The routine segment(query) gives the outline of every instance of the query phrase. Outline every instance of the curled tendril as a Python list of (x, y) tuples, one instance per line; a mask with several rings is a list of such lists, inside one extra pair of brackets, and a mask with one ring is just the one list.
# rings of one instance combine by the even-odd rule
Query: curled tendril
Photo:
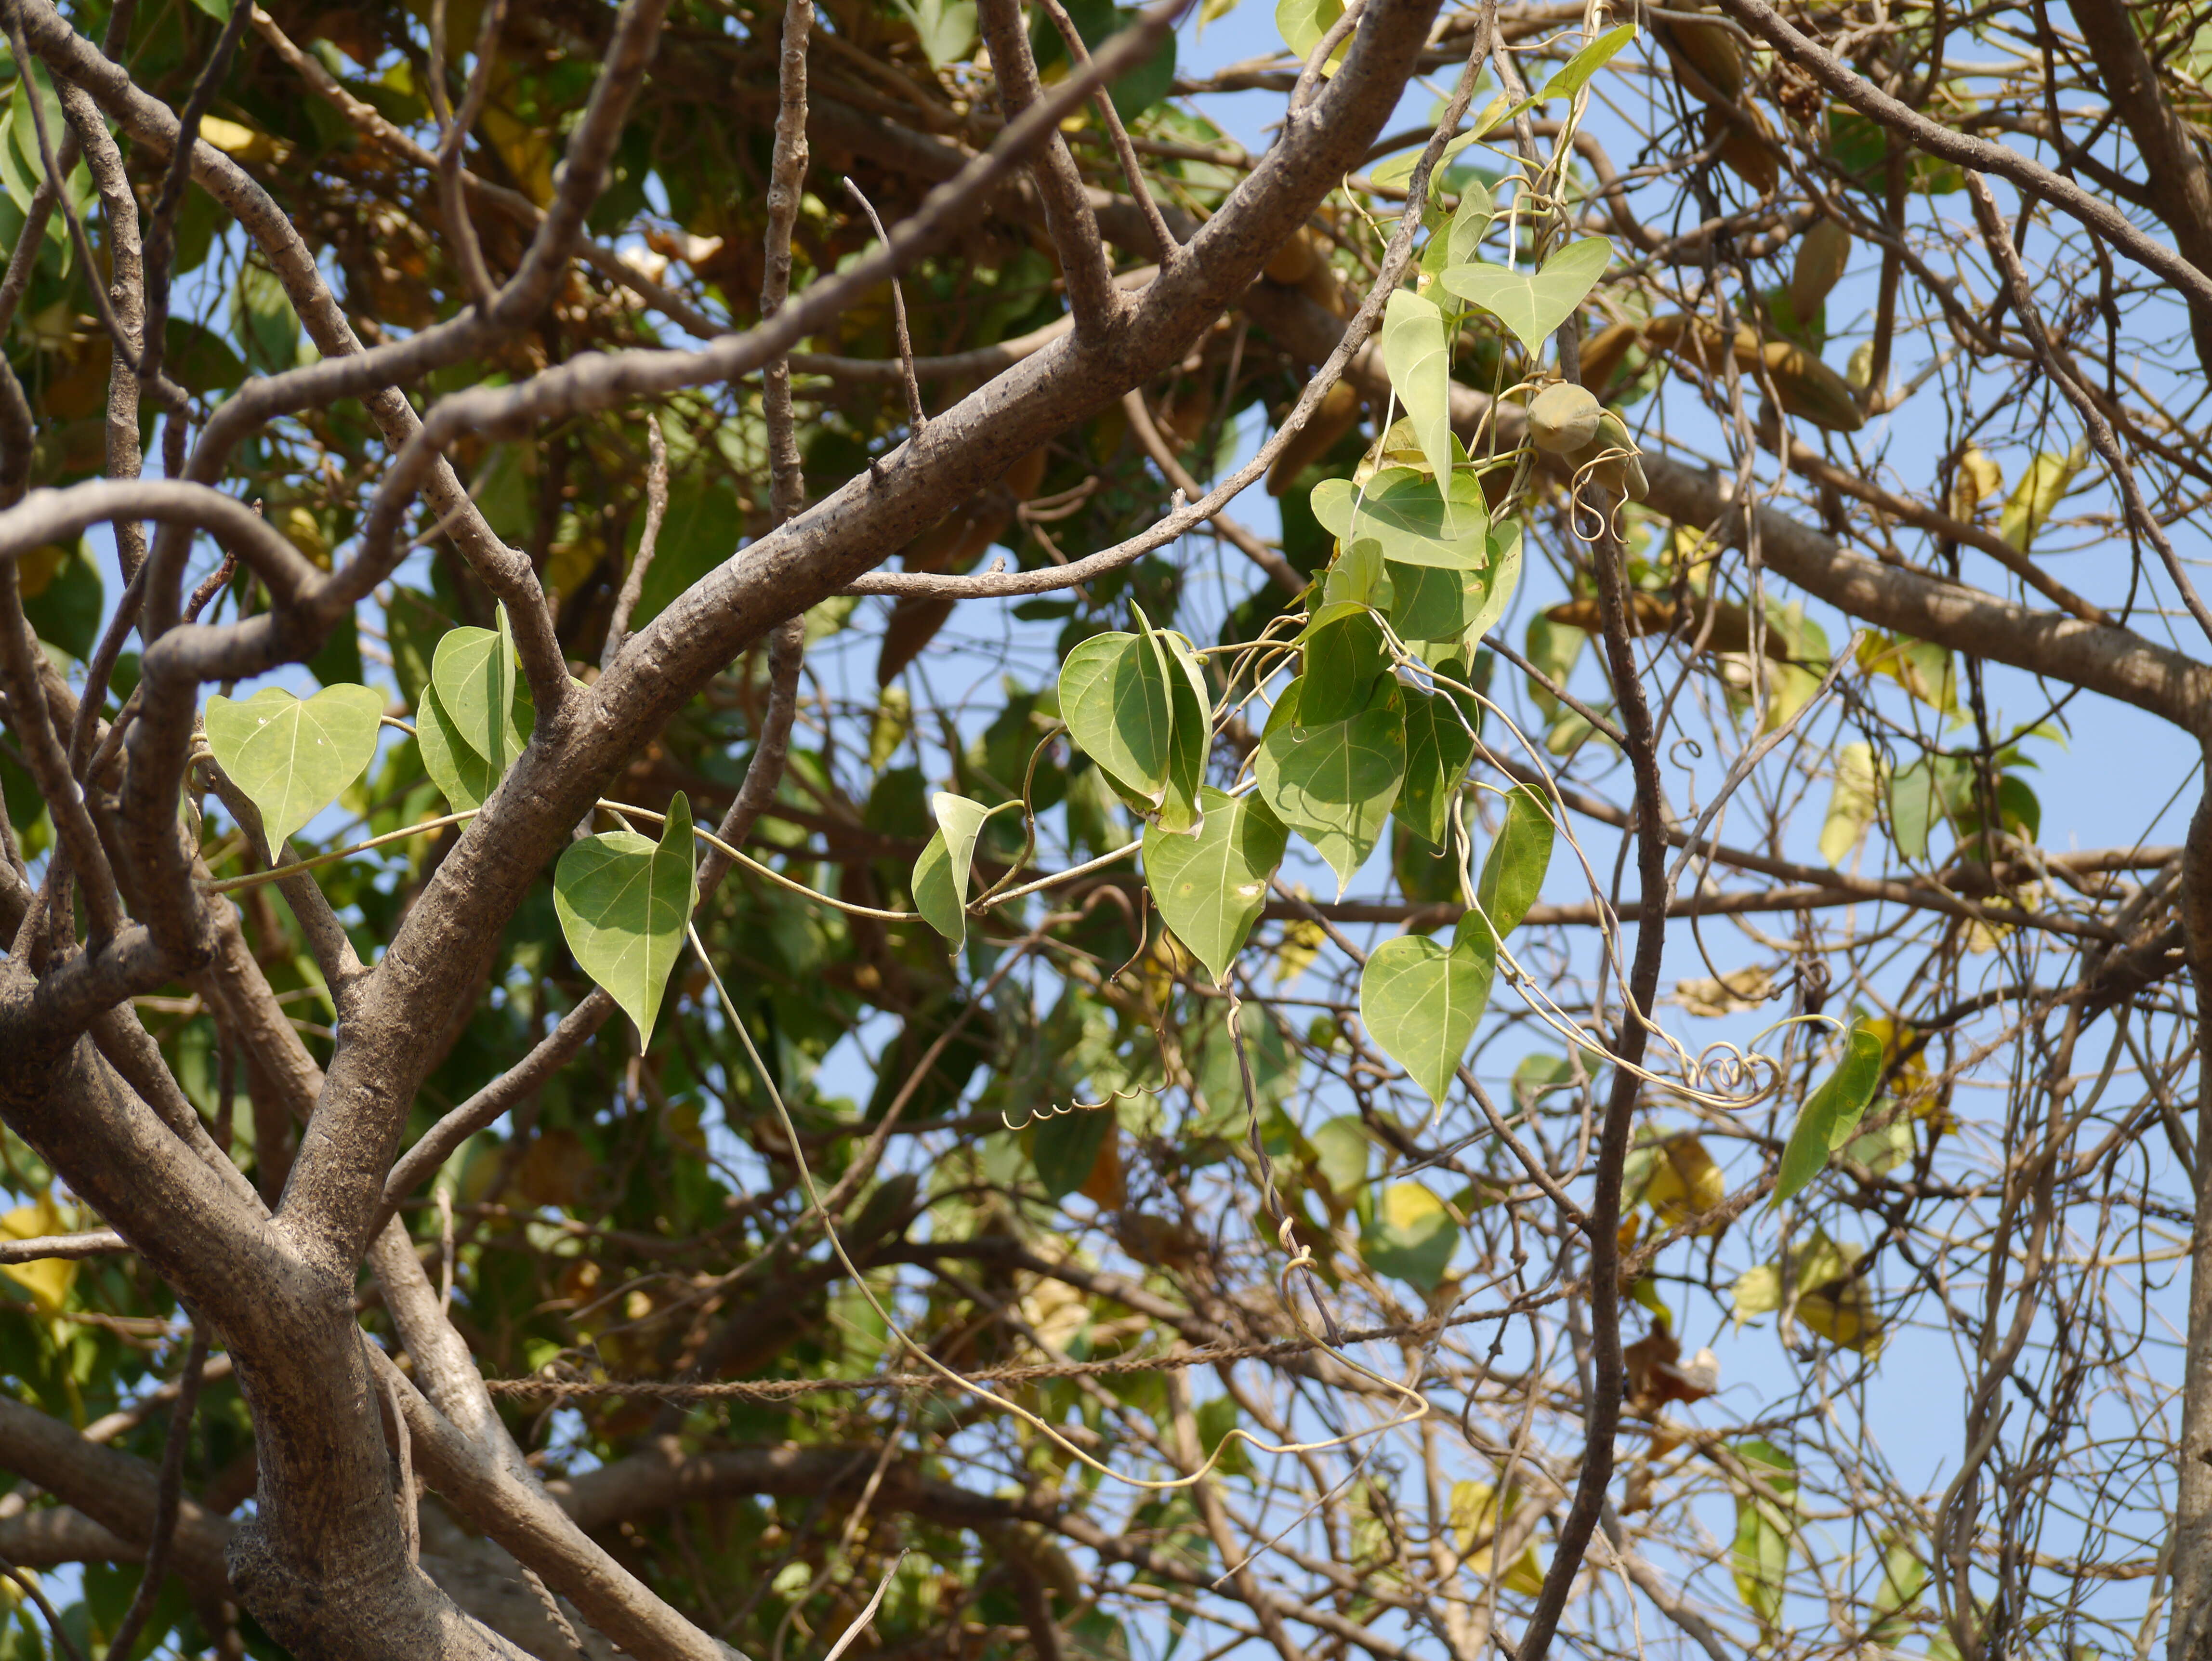
[(1020, 1131), (1035, 1124), (1085, 1111), (1095, 1111), (1146, 1095), (1160, 1099), (1170, 1086), (1164, 1083), (1153, 1086), (1135, 1086), (1113, 1092), (1099, 1102), (1087, 1103), (1073, 1099), (1065, 1104), (1055, 1101), (1042, 1110), (1031, 1110), (1028, 1116), (1018, 1123), (1011, 1119), (1003, 1108), (1000, 1115), (1002, 1123), (1009, 1131)]

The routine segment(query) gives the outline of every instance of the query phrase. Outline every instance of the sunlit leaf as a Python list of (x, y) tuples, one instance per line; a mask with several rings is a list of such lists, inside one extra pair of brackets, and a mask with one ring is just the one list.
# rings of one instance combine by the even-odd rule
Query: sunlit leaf
[(1231, 964), (1264, 908), (1268, 879), (1284, 857), (1287, 831), (1256, 793), (1232, 799), (1209, 787), (1200, 792), (1205, 820), (1196, 836), (1175, 836), (1152, 825), (1145, 831), (1144, 864), (1148, 886), (1164, 919), (1177, 937), (1218, 982), (1225, 980)]
[(1073, 741), (1121, 784), (1158, 806), (1165, 789), (1171, 756), (1172, 703), (1164, 657), (1142, 636), (1113, 631), (1085, 640), (1071, 651), (1062, 666), (1059, 684), (1059, 704)]
[(975, 844), (989, 812), (982, 806), (949, 792), (934, 794), (931, 805), (937, 828), (913, 868), (912, 883), (915, 908), (956, 952), (964, 945), (971, 861)]
[(1382, 332), (1382, 350), (1392, 387), (1411, 421), (1420, 447), (1437, 480), (1438, 489), (1448, 490), (1454, 468), (1450, 417), (1450, 348), (1443, 313), (1435, 302), (1411, 290), (1401, 288), (1389, 295)]
[(1999, 535), (2018, 551), (2027, 551), (2087, 463), (2090, 452), (2087, 442), (2079, 442), (2064, 456), (2048, 452), (2039, 453), (2008, 496), (1999, 517)]
[(1440, 1108), (1486, 1007), (1495, 968), (1495, 948), (1480, 919), (1470, 915), (1462, 920), (1449, 949), (1425, 936), (1407, 934), (1384, 941), (1374, 950), (1362, 972), (1359, 994), (1360, 1019), (1371, 1037)]
[(1613, 258), (1611, 243), (1601, 236), (1574, 241), (1553, 253), (1538, 271), (1512, 269), (1481, 261), (1447, 269), (1442, 282), (1447, 289), (1499, 319), (1520, 340), (1532, 357), (1540, 356), (1545, 341), (1583, 303)]
[(1407, 763), (1402, 690), (1388, 676), (1376, 683), (1367, 708), (1346, 721), (1316, 725), (1303, 723), (1297, 712), (1297, 683), (1286, 690), (1263, 737), (1255, 764), (1261, 794), (1280, 821), (1311, 842), (1339, 876), (1340, 892), (1376, 844), (1402, 781)]
[(1544, 83), (1540, 98), (1571, 97), (1579, 92), (1601, 68), (1636, 38), (1637, 27), (1633, 23), (1621, 23), (1583, 46)]
[(1397, 818), (1432, 847), (1443, 848), (1449, 836), (1450, 805), (1474, 754), (1475, 739), (1460, 709), (1449, 695), (1409, 688), (1405, 691), (1406, 773), (1394, 810)]
[(364, 771), (375, 754), (384, 699), (366, 686), (343, 684), (325, 688), (305, 701), (280, 688), (268, 687), (240, 702), (218, 696), (210, 697), (204, 715), (209, 749), (225, 772), (256, 805), (271, 850), (331, 803)]
[(1737, 1531), (1730, 1558), (1731, 1574), (1740, 1598), (1764, 1625), (1772, 1626), (1780, 1615), (1795, 1530), (1794, 1504), (1797, 1469), (1787, 1455), (1764, 1439), (1750, 1439), (1735, 1445), (1733, 1451), (1749, 1473), (1750, 1481), (1741, 1483), (1736, 1495)]
[(526, 695), (521, 693), (510, 626), (503, 605), (499, 608), (497, 629), (454, 628), (440, 638), (432, 664), (432, 684), (453, 735), (490, 765), (495, 779), (502, 776), (526, 746), (530, 727), (521, 722), (520, 711), (527, 707)]
[(1346, 544), (1373, 538), (1385, 561), (1466, 571), (1487, 570), (1494, 565), (1498, 551), (1479, 482), (1466, 470), (1453, 472), (1450, 502), (1443, 502), (1432, 481), (1411, 468), (1390, 467), (1377, 472), (1363, 489), (1345, 479), (1323, 480), (1311, 492), (1310, 508), (1317, 521)]
[(1838, 866), (1877, 817), (1878, 784), (1872, 748), (1863, 741), (1853, 741), (1842, 745), (1836, 752), (1836, 777), (1819, 843), (1820, 853), (1832, 866)]
[(685, 944), (686, 929), (696, 896), (692, 819), (687, 795), (678, 790), (670, 799), (667, 820), (659, 843), (631, 830), (605, 833), (569, 843), (555, 867), (554, 904), (564, 937), (580, 967), (632, 1017), (642, 1040), (650, 1038), (671, 972)]
[(1459, 1244), (1460, 1229), (1443, 1202), (1426, 1187), (1416, 1182), (1401, 1182), (1387, 1187), (1378, 1198), (1372, 1220), (1362, 1231), (1362, 1254), (1371, 1269), (1406, 1281), (1425, 1294), (1441, 1283)]
[(1542, 798), (1530, 787), (1521, 783), (1505, 794), (1505, 819), (1484, 862), (1476, 896), (1479, 907), (1501, 940), (1516, 928), (1540, 895), (1553, 849), (1555, 832), (1553, 818)]

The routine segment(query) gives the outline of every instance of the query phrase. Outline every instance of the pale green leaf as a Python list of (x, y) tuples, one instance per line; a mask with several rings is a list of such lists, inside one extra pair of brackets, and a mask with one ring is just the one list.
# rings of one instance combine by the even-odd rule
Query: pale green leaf
[(1468, 625), (1468, 638), (1470, 645), (1497, 624), (1516, 589), (1522, 563), (1522, 526), (1518, 520), (1510, 520), (1492, 526), (1489, 539), (1492, 562), (1485, 601)]
[(1863, 740), (1846, 743), (1836, 753), (1836, 778), (1819, 843), (1819, 850), (1830, 865), (1838, 867), (1876, 817), (1878, 782), (1871, 747)]
[(1881, 1037), (1859, 1021), (1846, 1037), (1844, 1054), (1832, 1074), (1806, 1098), (1783, 1154), (1771, 1203), (1780, 1205), (1803, 1189), (1824, 1167), (1832, 1152), (1847, 1141), (1875, 1097), (1882, 1073), (1883, 1047)]
[(376, 750), (383, 698), (359, 684), (337, 684), (303, 701), (282, 688), (265, 688), (246, 701), (210, 697), (204, 715), (209, 749), (225, 772), (256, 805), (271, 851), (333, 800), (366, 770)]
[(1170, 718), (1169, 766), (1157, 824), (1170, 833), (1188, 834), (1199, 829), (1202, 815), (1200, 795), (1212, 742), (1211, 697), (1201, 666), (1184, 636), (1165, 630), (1152, 630), (1140, 609), (1137, 613), (1158, 658), (1169, 691)]
[(966, 57), (977, 40), (977, 8), (974, 0), (896, 0), (899, 10), (914, 26), (920, 46), (934, 70), (940, 70)]
[(672, 970), (684, 946), (690, 916), (696, 898), (692, 819), (687, 796), (679, 790), (671, 797), (666, 822), (659, 843), (633, 830), (606, 833), (571, 843), (556, 865), (553, 900), (564, 937), (580, 967), (635, 1021), (641, 1043), (650, 1038)]
[(1297, 714), (1298, 683), (1293, 683), (1277, 706), (1255, 761), (1260, 792), (1281, 822), (1310, 841), (1340, 878), (1340, 894), (1378, 841), (1404, 776), (1406, 761), (1403, 699), (1396, 682), (1386, 676), (1378, 681), (1368, 707), (1346, 721), (1316, 725), (1303, 724)]
[[(1278, 0), (1275, 19), (1280, 34), (1296, 58), (1302, 61), (1310, 57), (1331, 27), (1343, 15), (1342, 0)], [(1337, 56), (1345, 49), (1340, 46)]]
[(1538, 271), (1516, 270), (1481, 261), (1448, 269), (1442, 278), (1445, 289), (1499, 319), (1520, 340), (1532, 357), (1540, 356), (1545, 341), (1583, 303), (1610, 262), (1613, 250), (1607, 239), (1595, 236), (1573, 242), (1554, 252)]
[[(1373, 167), (1369, 173), (1370, 181), (1382, 190), (1403, 190), (1409, 185), (1413, 173), (1425, 149), (1425, 144), (1391, 157)], [(1476, 141), (1475, 132), (1461, 133), (1446, 143), (1431, 175), (1432, 183), (1458, 154)]]
[(1382, 332), (1382, 354), (1392, 386), (1413, 424), (1419, 446), (1437, 478), (1439, 490), (1448, 490), (1455, 465), (1450, 427), (1450, 349), (1443, 314), (1435, 302), (1411, 290), (1401, 288), (1389, 295)]
[(1263, 800), (1251, 793), (1234, 800), (1208, 787), (1200, 793), (1205, 819), (1196, 836), (1171, 836), (1155, 824), (1145, 830), (1143, 856), (1146, 883), (1164, 919), (1179, 940), (1220, 983), (1264, 907), (1268, 879), (1285, 855), (1287, 833)]
[(1622, 23), (1581, 47), (1544, 85), (1540, 98), (1573, 97), (1586, 85), (1596, 72), (1636, 38), (1637, 27), (1632, 23)]
[(1540, 894), (1553, 846), (1555, 826), (1543, 798), (1528, 785), (1519, 784), (1507, 793), (1505, 820), (1486, 859), (1478, 885), (1477, 903), (1501, 940), (1517, 927)]
[(988, 811), (956, 794), (940, 792), (933, 796), (932, 807), (938, 828), (914, 867), (912, 882), (916, 910), (958, 952), (964, 944), (972, 852)]
[(1380, 944), (1370, 957), (1360, 977), (1360, 1019), (1372, 1039), (1441, 1107), (1486, 1006), (1494, 971), (1494, 950), (1476, 918), (1476, 928), (1461, 928), (1452, 947), (1422, 935), (1401, 935)]
[(1446, 642), (1457, 648), (1487, 605), (1492, 577), (1487, 570), (1469, 571), (1390, 563), (1385, 566), (1391, 585), (1390, 615), (1393, 629), (1407, 642)]
[(1491, 570), (1500, 551), (1479, 483), (1470, 472), (1455, 472), (1451, 478), (1451, 500), (1446, 502), (1431, 481), (1412, 468), (1391, 467), (1376, 472), (1363, 490), (1343, 479), (1326, 479), (1314, 488), (1309, 503), (1319, 523), (1346, 544), (1373, 538), (1388, 562), (1462, 570)]
[(1739, 1597), (1764, 1625), (1771, 1626), (1779, 1619), (1796, 1524), (1790, 1512), (1796, 1487), (1796, 1466), (1787, 1455), (1763, 1439), (1750, 1439), (1735, 1445), (1733, 1451), (1753, 1479), (1736, 1494), (1737, 1532), (1731, 1556), (1731, 1572)]

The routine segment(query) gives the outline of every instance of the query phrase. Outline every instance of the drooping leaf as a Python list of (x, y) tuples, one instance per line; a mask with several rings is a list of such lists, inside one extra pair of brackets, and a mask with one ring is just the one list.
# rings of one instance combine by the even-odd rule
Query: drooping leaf
[(1731, 1573), (1740, 1598), (1765, 1626), (1774, 1625), (1780, 1615), (1795, 1530), (1794, 1503), (1797, 1469), (1789, 1457), (1764, 1439), (1750, 1439), (1735, 1445), (1734, 1451), (1752, 1479), (1740, 1487), (1736, 1497), (1737, 1532), (1730, 1559)]
[(1457, 648), (1484, 610), (1490, 593), (1490, 573), (1389, 563), (1385, 565), (1391, 586), (1390, 617), (1394, 629), (1405, 642), (1449, 643)]
[(1163, 917), (1179, 940), (1220, 983), (1265, 905), (1267, 881), (1285, 853), (1287, 831), (1256, 793), (1233, 799), (1208, 787), (1200, 792), (1205, 822), (1195, 836), (1172, 836), (1156, 825), (1146, 829), (1143, 858), (1147, 885)]
[(1451, 497), (1447, 503), (1430, 480), (1412, 468), (1390, 467), (1376, 472), (1363, 490), (1343, 479), (1323, 480), (1311, 493), (1310, 506), (1316, 520), (1348, 545), (1358, 540), (1375, 539), (1385, 561), (1466, 571), (1487, 570), (1494, 565), (1497, 551), (1480, 485), (1469, 471), (1452, 474)]
[(432, 665), (432, 684), (453, 734), (491, 767), (494, 778), (501, 777), (527, 745), (528, 727), (519, 724), (519, 705), (526, 705), (526, 698), (520, 694), (520, 678), (510, 627), (502, 605), (495, 630), (464, 626), (452, 630), (440, 638)]
[(1060, 707), (1073, 741), (1123, 786), (1158, 806), (1165, 789), (1171, 753), (1172, 703), (1163, 655), (1141, 636), (1117, 631), (1097, 636), (1076, 647), (1064, 661), (1059, 682)]
[(682, 952), (696, 893), (692, 819), (688, 798), (680, 790), (671, 797), (667, 818), (659, 843), (631, 830), (604, 833), (570, 843), (555, 867), (554, 904), (564, 938), (580, 966), (635, 1021), (641, 1042), (650, 1038), (672, 970)]
[(376, 751), (384, 699), (365, 685), (343, 684), (325, 688), (304, 701), (282, 688), (266, 687), (245, 701), (210, 697), (204, 716), (209, 748), (224, 771), (256, 805), (271, 851), (331, 802), (366, 770)]
[(2079, 442), (2066, 455), (2039, 452), (2009, 494), (2000, 514), (1999, 535), (2017, 550), (2027, 552), (2087, 463), (2090, 453), (2087, 442)]
[(1613, 251), (1608, 239), (1595, 237), (1579, 240), (1557, 251), (1536, 271), (1510, 269), (1483, 261), (1447, 269), (1443, 280), (1445, 289), (1499, 319), (1520, 340), (1532, 357), (1540, 356), (1545, 341), (1583, 303), (1610, 262)]
[(1377, 1044), (1441, 1107), (1486, 1003), (1495, 966), (1494, 948), (1479, 919), (1470, 914), (1462, 922), (1449, 949), (1425, 936), (1407, 934), (1382, 942), (1371, 954), (1361, 974), (1359, 1000), (1362, 1023)]
[(895, 0), (900, 10), (914, 26), (918, 41), (933, 70), (940, 70), (965, 57), (975, 43), (977, 9), (974, 0)]
[(1170, 718), (1169, 765), (1157, 824), (1170, 833), (1188, 834), (1198, 830), (1203, 812), (1200, 797), (1212, 740), (1211, 700), (1202, 668), (1183, 636), (1166, 630), (1152, 630), (1148, 636), (1160, 661), (1169, 691)]
[(1845, 1040), (1845, 1050), (1832, 1073), (1806, 1098), (1781, 1159), (1772, 1202), (1778, 1206), (1802, 1189), (1825, 1165), (1831, 1153), (1848, 1141), (1873, 1099), (1881, 1075), (1883, 1056), (1881, 1039), (1863, 1022), (1856, 1023)]
[(1454, 468), (1450, 421), (1450, 344), (1441, 310), (1434, 301), (1409, 289), (1399, 289), (1389, 295), (1382, 331), (1382, 348), (1392, 388), (1413, 423), (1419, 445), (1436, 477), (1438, 490), (1448, 491)]
[(1445, 694), (1408, 688), (1406, 692), (1406, 774), (1394, 811), (1398, 819), (1432, 847), (1443, 848), (1449, 832), (1451, 800), (1462, 780), (1474, 753), (1475, 739), (1453, 699)]
[(1634, 23), (1624, 23), (1612, 28), (1582, 47), (1546, 82), (1540, 95), (1544, 100), (1557, 97), (1572, 97), (1582, 89), (1603, 66), (1634, 40), (1638, 31)]
[[(0, 1274), (30, 1292), (37, 1314), (50, 1318), (63, 1313), (81, 1264), (76, 1259), (53, 1257), (0, 1264)], [(36, 1191), (33, 1203), (0, 1214), (0, 1239), (21, 1240), (61, 1235), (71, 1232), (71, 1225), (48, 1189)]]
[(1426, 1294), (1441, 1283), (1456, 1250), (1460, 1232), (1449, 1210), (1436, 1195), (1419, 1183), (1401, 1182), (1386, 1188), (1379, 1197), (1371, 1223), (1363, 1230), (1362, 1254), (1373, 1269), (1407, 1282)]
[(1861, 669), (1890, 677), (1917, 698), (1945, 715), (1955, 714), (1959, 709), (1956, 669), (1949, 649), (1905, 636), (1889, 636), (1869, 630), (1861, 640), (1856, 660)]
[(974, 847), (988, 812), (984, 807), (951, 793), (938, 792), (931, 800), (937, 828), (914, 867), (912, 881), (915, 908), (956, 952), (964, 946), (970, 867)]
[(1822, 855), (1832, 866), (1838, 866), (1875, 818), (1877, 806), (1877, 779), (1872, 750), (1864, 741), (1853, 741), (1842, 745), (1836, 753), (1836, 777), (1818, 846)]
[(453, 811), (465, 811), (481, 807), (496, 787), (500, 777), (489, 764), (460, 738), (439, 700), (434, 684), (424, 684), (418, 702), (416, 723), (417, 743), (426, 772)]
[(1379, 678), (1367, 707), (1346, 721), (1316, 725), (1304, 724), (1297, 715), (1297, 682), (1285, 691), (1266, 732), (1255, 764), (1261, 793), (1280, 821), (1310, 841), (1338, 874), (1340, 893), (1378, 841), (1403, 778), (1406, 764), (1403, 698), (1395, 678)]
[(1484, 862), (1476, 895), (1479, 906), (1501, 940), (1511, 933), (1539, 897), (1553, 846), (1555, 824), (1541, 797), (1528, 785), (1519, 784), (1507, 793), (1505, 819)]

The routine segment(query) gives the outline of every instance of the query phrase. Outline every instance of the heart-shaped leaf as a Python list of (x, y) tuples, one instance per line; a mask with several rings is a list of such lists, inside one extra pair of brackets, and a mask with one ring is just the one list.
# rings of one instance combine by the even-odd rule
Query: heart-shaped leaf
[(223, 770), (256, 805), (271, 851), (337, 797), (374, 760), (385, 700), (366, 686), (338, 683), (303, 701), (283, 688), (267, 687), (244, 702), (213, 696), (206, 705), (204, 721), (209, 749)]
[(1400, 636), (1408, 642), (1461, 642), (1487, 601), (1491, 581), (1490, 573), (1390, 563), (1386, 566), (1391, 584), (1390, 621)]
[(1442, 311), (1434, 301), (1409, 289), (1400, 289), (1389, 295), (1382, 332), (1382, 349), (1390, 383), (1413, 425), (1415, 437), (1442, 490), (1447, 490), (1455, 465), (1451, 444), (1449, 343)]
[(1377, 472), (1363, 490), (1346, 479), (1326, 479), (1314, 488), (1309, 502), (1316, 520), (1343, 543), (1375, 538), (1385, 561), (1458, 570), (1487, 569), (1493, 561), (1492, 537), (1487, 509), (1479, 483), (1471, 472), (1457, 471), (1451, 477), (1451, 498), (1447, 503), (1430, 479), (1410, 468), (1391, 467)]
[(916, 908), (934, 929), (947, 939), (955, 952), (963, 946), (973, 849), (989, 812), (976, 804), (949, 793), (939, 792), (933, 798), (933, 811), (939, 827), (915, 865), (912, 881)]
[(1389, 669), (1389, 660), (1383, 631), (1373, 611), (1365, 606), (1344, 605), (1327, 606), (1302, 633), (1303, 671), (1300, 679), (1299, 721), (1309, 726), (1346, 720), (1366, 707), (1376, 678)]
[(1147, 885), (1168, 926), (1220, 983), (1264, 907), (1267, 881), (1285, 854), (1287, 830), (1256, 794), (1232, 799), (1210, 787), (1200, 792), (1205, 822), (1196, 836), (1173, 836), (1153, 825), (1145, 831), (1143, 857)]
[(1398, 820), (1433, 847), (1444, 847), (1449, 833), (1450, 801), (1464, 777), (1476, 743), (1451, 699), (1443, 694), (1408, 689), (1406, 698), (1407, 771), (1394, 811)]
[(1043, 1119), (1036, 1124), (1030, 1141), (1031, 1160), (1048, 1197), (1055, 1202), (1082, 1187), (1091, 1174), (1107, 1140), (1116, 1129), (1116, 1113), (1110, 1105), (1063, 1112)]
[(1486, 859), (1477, 889), (1477, 904), (1501, 940), (1519, 924), (1539, 896), (1554, 843), (1554, 824), (1541, 796), (1524, 783), (1507, 792), (1505, 820)]
[(1173, 708), (1163, 654), (1138, 635), (1115, 631), (1098, 636), (1078, 644), (1064, 661), (1059, 684), (1060, 708), (1073, 741), (1125, 787), (1158, 806), (1167, 784), (1171, 752)]
[(1406, 765), (1403, 700), (1398, 683), (1387, 675), (1377, 679), (1367, 708), (1347, 720), (1316, 726), (1302, 722), (1297, 709), (1298, 682), (1286, 689), (1265, 734), (1255, 763), (1260, 792), (1279, 819), (1310, 842), (1340, 877), (1340, 895), (1373, 849), (1400, 789)]
[(1361, 974), (1360, 1019), (1371, 1037), (1440, 1108), (1486, 1004), (1494, 970), (1494, 949), (1476, 918), (1471, 930), (1464, 919), (1449, 949), (1425, 936), (1408, 934), (1390, 939), (1376, 948)]
[(496, 630), (460, 626), (441, 637), (433, 660), (432, 683), (451, 733), (490, 766), (495, 782), (518, 757), (528, 742), (529, 727), (519, 723), (520, 710), (528, 709), (527, 696), (520, 691), (510, 624), (503, 605), (499, 608)]
[(1783, 1154), (1771, 1203), (1778, 1206), (1805, 1187), (1825, 1165), (1832, 1152), (1849, 1140), (1874, 1098), (1881, 1079), (1883, 1041), (1863, 1022), (1856, 1023), (1846, 1039), (1845, 1050), (1835, 1070), (1806, 1098)]
[(1595, 237), (1577, 240), (1554, 252), (1539, 271), (1514, 270), (1482, 261), (1449, 268), (1442, 277), (1444, 288), (1499, 319), (1518, 338), (1532, 357), (1540, 356), (1544, 343), (1586, 299), (1612, 259), (1612, 247), (1607, 238)]
[(691, 816), (687, 797), (679, 790), (671, 799), (666, 821), (659, 843), (631, 830), (601, 834), (569, 844), (556, 865), (554, 904), (563, 934), (578, 964), (636, 1023), (641, 1042), (650, 1037), (671, 972), (684, 947), (689, 920), (697, 897)]

